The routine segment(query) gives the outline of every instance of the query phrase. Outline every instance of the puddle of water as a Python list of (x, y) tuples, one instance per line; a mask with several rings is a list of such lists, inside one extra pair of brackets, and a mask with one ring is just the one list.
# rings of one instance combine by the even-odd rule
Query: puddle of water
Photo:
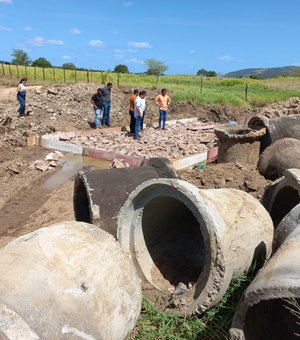
[(111, 162), (109, 161), (98, 159), (93, 157), (85, 156), (74, 154), (65, 154), (65, 157), (59, 160), (60, 163), (63, 164), (63, 168), (59, 170), (53, 175), (49, 178), (46, 181), (43, 185), (43, 189), (44, 188), (51, 191), (60, 186), (66, 182), (79, 171), (83, 169), (94, 170), (103, 169), (107, 169)]

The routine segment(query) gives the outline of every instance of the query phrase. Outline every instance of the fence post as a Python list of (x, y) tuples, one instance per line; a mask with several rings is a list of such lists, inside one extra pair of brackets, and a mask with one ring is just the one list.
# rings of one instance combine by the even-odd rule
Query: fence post
[(34, 80), (36, 80), (36, 66), (34, 66)]
[(25, 64), (25, 76), (27, 80), (27, 69)]
[(200, 92), (202, 95), (203, 82), (203, 78), (201, 75), (201, 78), (200, 85), (201, 83), (200, 88)]
[(77, 70), (75, 68), (75, 73), (74, 78), (76, 84), (77, 76), (77, 71), (76, 73)]
[(65, 68), (63, 68), (64, 84), (66, 81)]
[(43, 66), (42, 70), (43, 74), (43, 81), (45, 81), (45, 70)]
[(248, 85), (246, 82), (245, 91), (245, 99), (246, 103), (247, 101), (248, 97), (247, 99), (248, 95)]
[(4, 65), (2, 62), (2, 68), (3, 76), (5, 76), (5, 72)]
[(11, 67), (9, 63), (9, 74), (11, 78), (12, 76), (11, 71)]
[(120, 73), (118, 73), (117, 81), (117, 85), (119, 85), (120, 81)]
[(18, 65), (16, 65), (17, 72), (17, 76), (19, 79), (19, 70)]
[(87, 70), (87, 81), (89, 84), (89, 70)]
[(53, 68), (53, 77), (54, 83), (56, 81), (55, 76), (55, 68), (53, 66), (52, 70)]

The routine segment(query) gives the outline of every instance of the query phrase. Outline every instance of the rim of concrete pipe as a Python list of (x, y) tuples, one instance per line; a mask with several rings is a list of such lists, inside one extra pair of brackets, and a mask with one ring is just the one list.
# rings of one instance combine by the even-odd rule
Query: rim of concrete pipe
[[(182, 295), (187, 301), (186, 305), (178, 313), (185, 314), (200, 313), (218, 303), (226, 292), (232, 278), (245, 272), (250, 266), (255, 255), (253, 248), (251, 256), (248, 249), (243, 251), (250, 263), (239, 263), (239, 260), (227, 254), (232, 250), (225, 249), (224, 244), (228, 239), (229, 232), (223, 217), (216, 208), (227, 195), (238, 196), (252, 200), (265, 214), (264, 227), (267, 257), (270, 253), (273, 236), (273, 228), (271, 220), (262, 205), (250, 195), (237, 189), (209, 189), (200, 191), (198, 188), (187, 182), (175, 179), (154, 179), (145, 182), (139, 186), (132, 192), (119, 213), (118, 222), (117, 239), (121, 246), (131, 257), (141, 279), (147, 285), (143, 287), (163, 293), (168, 292), (172, 286), (177, 288), (180, 283), (184, 283), (188, 288), (189, 282), (193, 285)], [(212, 202), (210, 191), (219, 192), (216, 202)], [(256, 243), (258, 254), (262, 241)], [(266, 242), (266, 230), (271, 233)]]
[(266, 134), (266, 129), (264, 128), (259, 129), (261, 130), (255, 130), (246, 125), (221, 125), (223, 126), (215, 127), (214, 131), (217, 137), (224, 140), (230, 139), (239, 141), (240, 140), (254, 140), (259, 139)]
[(300, 268), (299, 263), (300, 249), (299, 245), (300, 239), (300, 223), (295, 228), (291, 228), (289, 233), (280, 245), (278, 250), (258, 273), (244, 293), (237, 307), (230, 332), (230, 339), (234, 340), (238, 339), (261, 340), (270, 339), (274, 340), (289, 339), (295, 339), (295, 326), (298, 326), (297, 333), (300, 333), (299, 316), (294, 315), (293, 311), (299, 314), (300, 302)]
[(284, 172), (284, 176), (273, 182), (266, 188), (261, 201), (262, 203), (269, 212), (274, 224), (275, 229), (283, 219), (296, 205), (300, 203), (300, 169), (289, 169)]

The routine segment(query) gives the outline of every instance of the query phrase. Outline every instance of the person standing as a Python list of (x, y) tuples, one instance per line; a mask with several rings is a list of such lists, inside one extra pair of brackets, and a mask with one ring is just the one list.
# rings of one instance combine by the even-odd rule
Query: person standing
[(134, 134), (135, 124), (134, 108), (134, 104), (137, 97), (139, 93), (139, 90), (137, 89), (135, 89), (130, 97), (129, 101), (129, 105), (130, 123), (130, 133)]
[(165, 131), (166, 125), (166, 121), (168, 110), (170, 108), (168, 108), (171, 103), (171, 98), (165, 93), (167, 92), (165, 88), (164, 87), (161, 91), (161, 94), (156, 97), (155, 100), (156, 105), (158, 105), (159, 109), (159, 126), (157, 127), (164, 129)]
[(95, 128), (100, 128), (101, 112), (102, 114), (103, 108), (102, 89), (100, 88), (98, 88), (96, 93), (91, 97), (91, 103), (94, 109), (95, 116), (94, 125), (95, 123)]
[(139, 133), (140, 131), (141, 122), (145, 109), (145, 103), (146, 91), (143, 90), (139, 92), (139, 94), (136, 99), (134, 105), (134, 110), (135, 124), (134, 137), (132, 137), (136, 140), (140, 139)]
[(110, 117), (111, 99), (111, 95), (112, 83), (109, 82), (104, 88), (102, 88), (103, 109), (103, 114), (102, 123), (103, 127), (109, 127), (110, 125)]
[(26, 78), (22, 78), (18, 84), (17, 89), (17, 100), (19, 101), (20, 105), (20, 106), (17, 112), (17, 116), (18, 118), (25, 115), (26, 101), (26, 87), (25, 85), (27, 80)]

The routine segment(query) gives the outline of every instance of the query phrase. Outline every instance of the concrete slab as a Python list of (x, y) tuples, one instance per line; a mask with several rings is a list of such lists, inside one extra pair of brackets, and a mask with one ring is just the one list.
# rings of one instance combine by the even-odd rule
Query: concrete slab
[(207, 151), (191, 156), (181, 159), (173, 161), (172, 164), (175, 170), (182, 170), (199, 163), (204, 161), (205, 163), (207, 160)]

